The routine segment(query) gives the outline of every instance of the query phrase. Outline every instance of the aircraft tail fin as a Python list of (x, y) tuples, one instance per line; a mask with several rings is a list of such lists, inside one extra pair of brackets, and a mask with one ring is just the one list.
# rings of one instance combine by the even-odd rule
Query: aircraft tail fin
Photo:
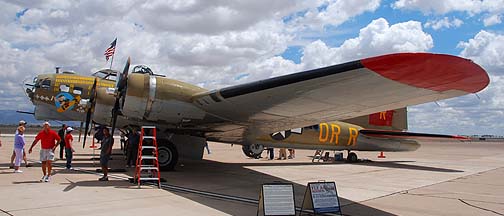
[(366, 129), (391, 130), (400, 131), (404, 131), (408, 129), (407, 116), (407, 108), (406, 107), (398, 109), (385, 111), (384, 111), (354, 118), (345, 120), (343, 121), (345, 122), (361, 126)]

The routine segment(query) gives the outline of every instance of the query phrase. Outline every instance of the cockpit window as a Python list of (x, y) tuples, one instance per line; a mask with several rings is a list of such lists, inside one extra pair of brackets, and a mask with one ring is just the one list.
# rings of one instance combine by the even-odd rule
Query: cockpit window
[(49, 89), (51, 86), (51, 80), (47, 79), (43, 80), (42, 80), (40, 85), (42, 89)]
[(117, 71), (112, 70), (108, 69), (104, 69), (94, 73), (93, 76), (96, 77), (103, 79), (114, 81), (116, 81), (117, 75)]

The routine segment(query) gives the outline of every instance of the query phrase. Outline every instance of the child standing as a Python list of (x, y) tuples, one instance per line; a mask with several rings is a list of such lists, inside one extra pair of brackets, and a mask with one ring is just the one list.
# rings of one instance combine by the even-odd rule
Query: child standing
[(72, 163), (73, 153), (74, 152), (75, 152), (73, 148), (73, 138), (72, 134), (73, 128), (71, 127), (67, 127), (66, 130), (66, 134), (64, 139), (65, 141), (65, 149), (66, 165), (66, 169), (73, 169), (71, 163)]
[(17, 133), (18, 132), (15, 136), (14, 145), (15, 158), (14, 169), (14, 173), (22, 173), (21, 169), (20, 171), (19, 169), (21, 162), (23, 159), (23, 150), (25, 145), (24, 134), (25, 129), (23, 126), (19, 126), (17, 129)]

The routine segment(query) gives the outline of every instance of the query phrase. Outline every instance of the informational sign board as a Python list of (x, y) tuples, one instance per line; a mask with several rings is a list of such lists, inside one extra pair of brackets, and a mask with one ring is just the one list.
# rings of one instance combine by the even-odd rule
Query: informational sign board
[(272, 215), (296, 215), (295, 211), (294, 192), (292, 184), (263, 184), (261, 190), (259, 201), (259, 207), (256, 215), (263, 215), (267, 216)]
[(305, 194), (302, 207), (303, 210), (313, 210), (314, 214), (327, 213), (333, 213), (341, 215), (341, 211), (340, 204), (335, 182), (309, 182)]

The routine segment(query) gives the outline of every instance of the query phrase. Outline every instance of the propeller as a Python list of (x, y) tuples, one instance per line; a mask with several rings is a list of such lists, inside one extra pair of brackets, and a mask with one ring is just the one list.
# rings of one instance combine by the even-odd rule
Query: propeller
[(95, 78), (94, 81), (91, 91), (89, 102), (90, 105), (87, 111), (86, 115), (85, 128), (85, 132), (83, 142), (83, 149), (85, 146), (86, 140), (88, 133), (92, 115), (94, 111), (96, 96), (96, 90), (97, 82), (97, 78)]
[(113, 136), (116, 126), (117, 118), (120, 112), (121, 112), (121, 108), (124, 106), (125, 94), (126, 94), (127, 82), (128, 75), (131, 59), (130, 61), (130, 57), (128, 57), (128, 59), (122, 73), (118, 76), (118, 79), (116, 83), (116, 91), (117, 91), (115, 104), (112, 110), (112, 128), (111, 133)]
[(81, 121), (80, 124), (79, 131), (78, 142), (80, 142), (82, 133), (82, 129), (84, 122)]

